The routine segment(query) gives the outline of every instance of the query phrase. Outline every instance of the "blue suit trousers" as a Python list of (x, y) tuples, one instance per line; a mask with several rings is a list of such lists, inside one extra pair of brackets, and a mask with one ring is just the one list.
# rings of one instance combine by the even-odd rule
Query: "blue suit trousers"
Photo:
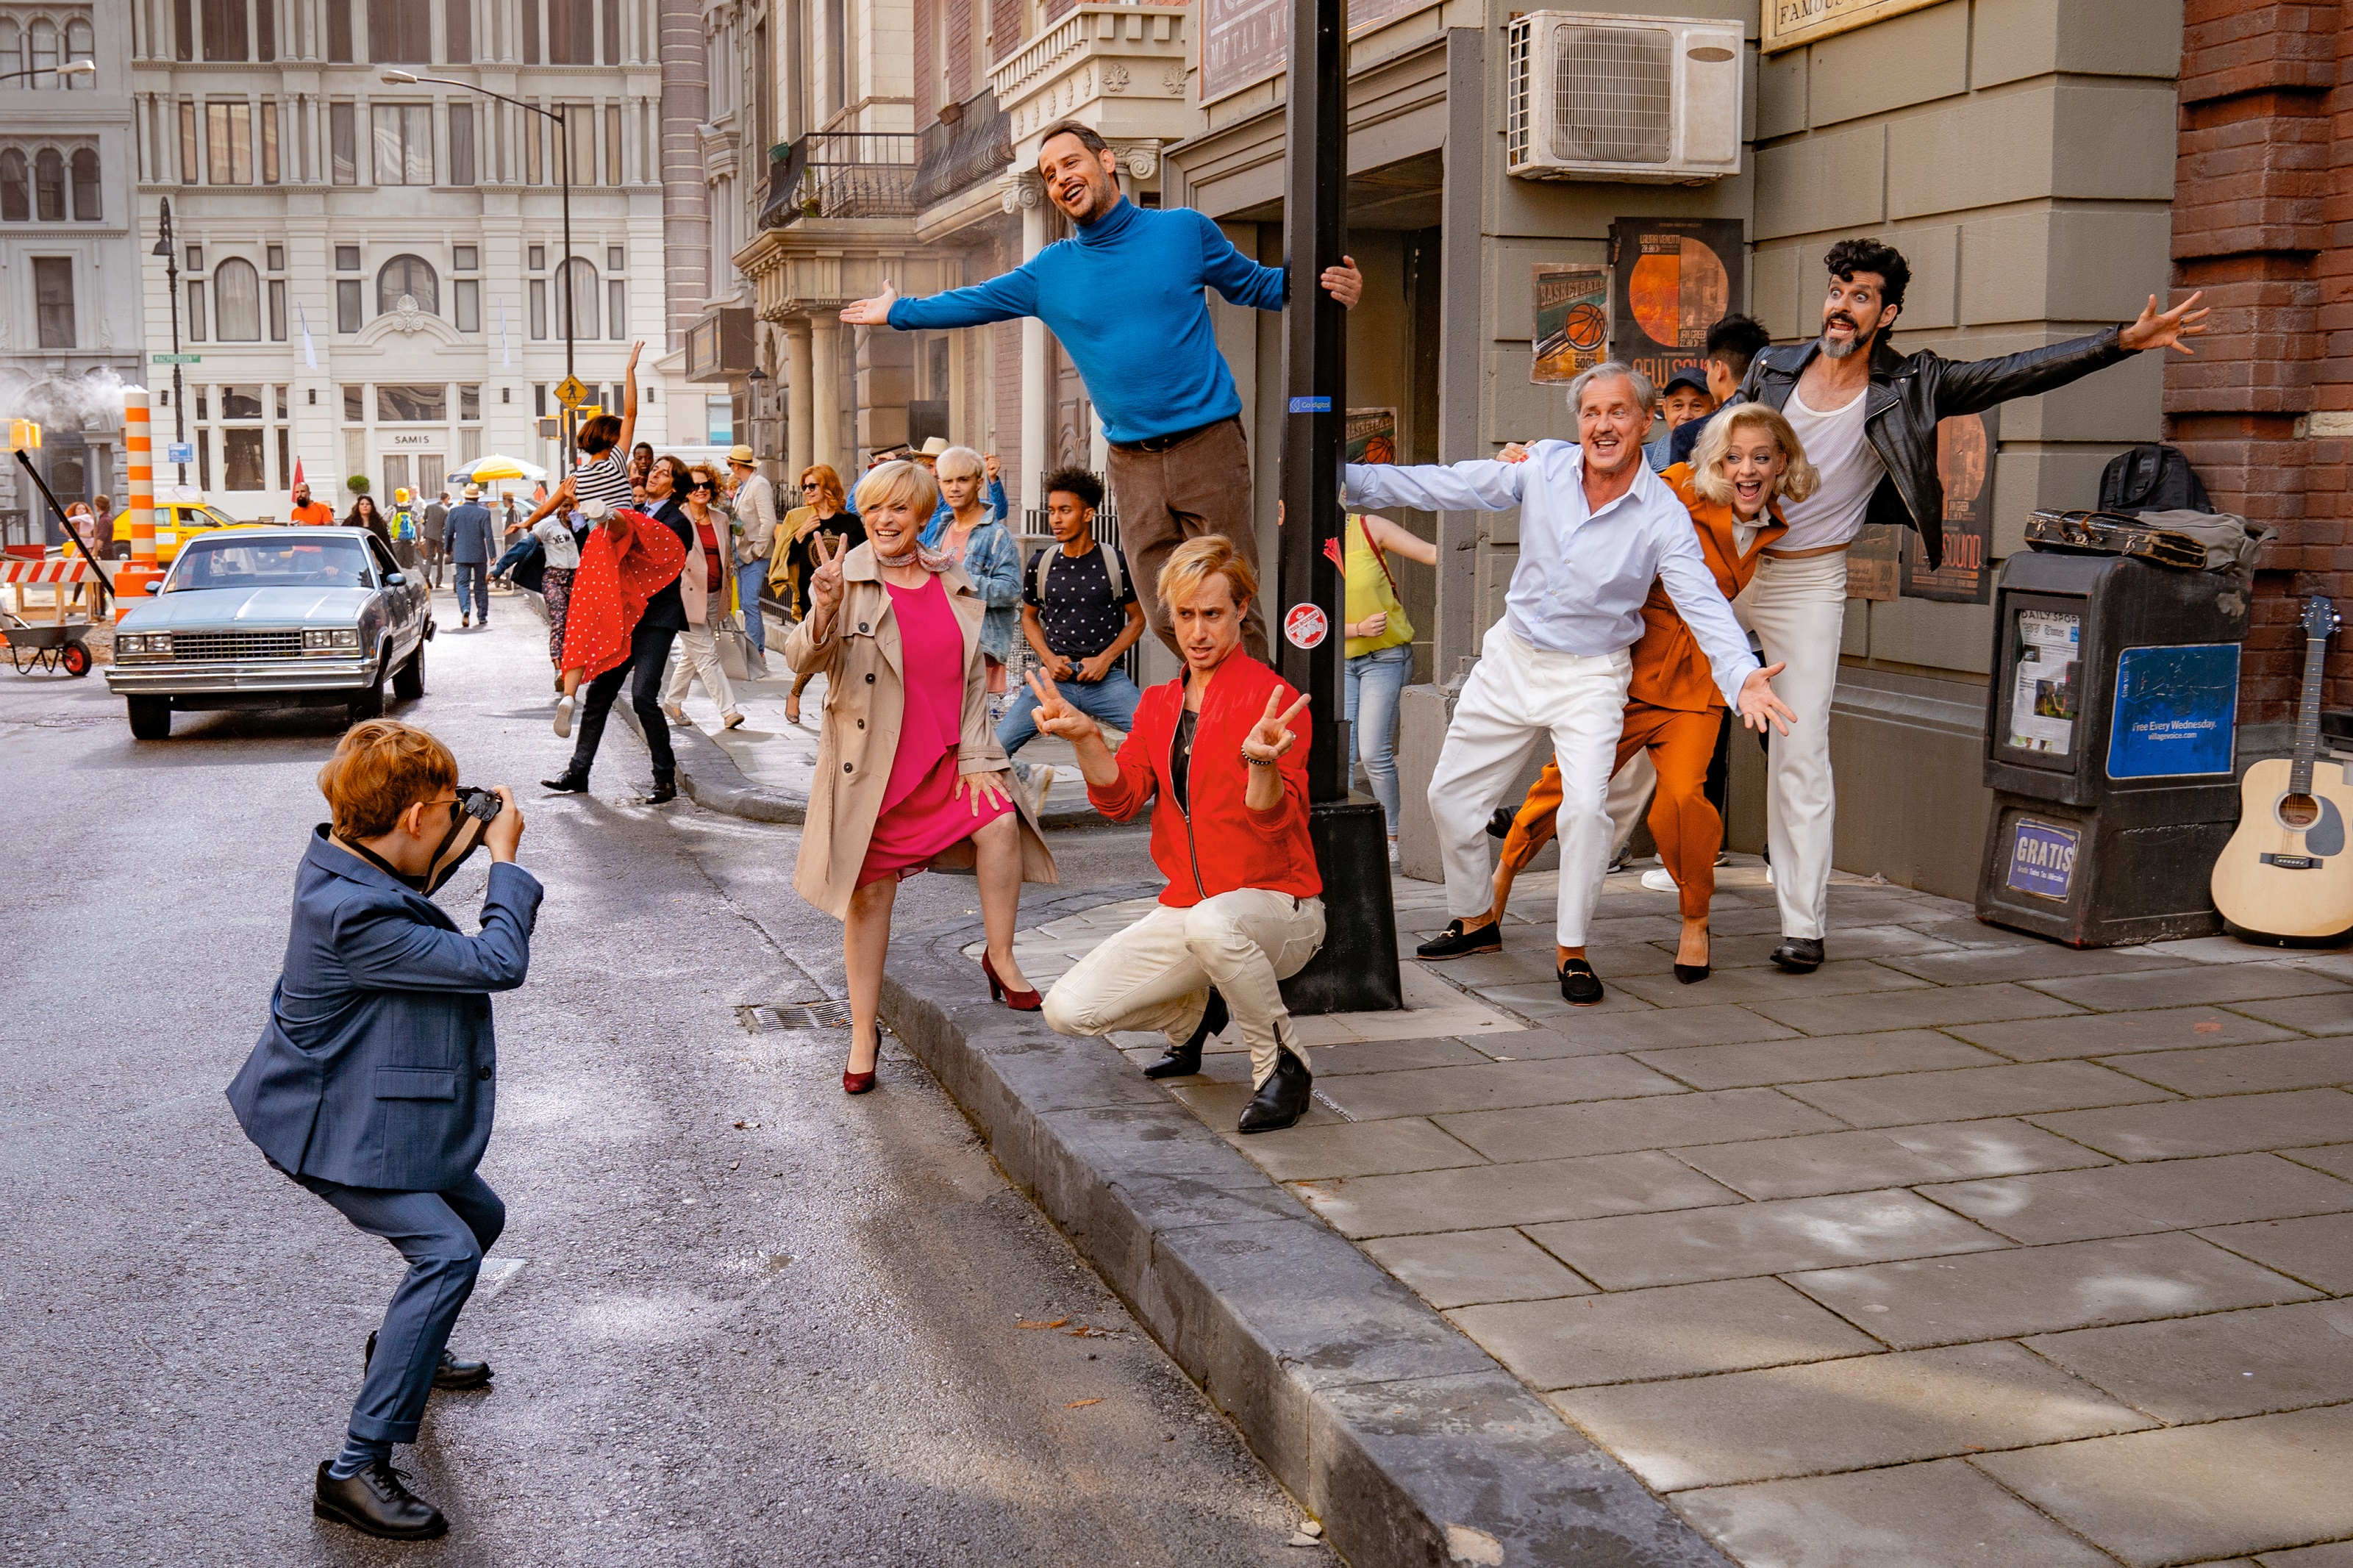
[(505, 1205), (477, 1173), (445, 1193), (410, 1192), (346, 1186), (304, 1175), (295, 1179), (338, 1209), (353, 1225), (394, 1245), (410, 1265), (387, 1310), (347, 1429), (352, 1436), (371, 1442), (415, 1443), (438, 1365), (457, 1318), (473, 1289), (484, 1255), (504, 1228)]

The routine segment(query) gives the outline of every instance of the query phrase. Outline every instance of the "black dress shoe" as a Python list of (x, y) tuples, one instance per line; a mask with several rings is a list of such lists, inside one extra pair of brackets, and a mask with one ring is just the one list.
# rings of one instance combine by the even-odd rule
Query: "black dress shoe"
[(1507, 837), (1515, 820), (1515, 813), (1508, 807), (1497, 807), (1486, 826), (1486, 832), (1489, 837), (1501, 840)]
[(1820, 940), (1785, 936), (1769, 956), (1772, 963), (1785, 971), (1794, 973), (1806, 973), (1814, 971), (1826, 960), (1825, 943)]
[(448, 1524), (439, 1510), (410, 1491), (404, 1483), (404, 1474), (381, 1458), (351, 1477), (340, 1479), (331, 1477), (329, 1461), (321, 1461), (317, 1474), (313, 1510), (315, 1516), (348, 1526), (369, 1535), (394, 1540), (427, 1540), (445, 1535)]
[(1238, 1130), (1244, 1134), (1287, 1129), (1296, 1123), (1308, 1107), (1312, 1076), (1306, 1065), (1286, 1047), (1280, 1048), (1276, 1068), (1240, 1115)]
[(565, 794), (587, 793), (589, 786), (588, 781), (567, 771), (557, 777), (541, 781), (543, 787), (553, 792)]
[(1212, 986), (1202, 1019), (1188, 1039), (1182, 1046), (1170, 1046), (1162, 1058), (1144, 1068), (1145, 1078), (1155, 1079), (1197, 1075), (1200, 1070), (1206, 1039), (1223, 1031), (1229, 1022), (1229, 1012), (1220, 994)]
[(659, 805), (665, 804), (678, 797), (679, 792), (673, 780), (657, 777), (654, 781), (651, 789), (642, 799), (642, 803), (648, 805)]
[[(487, 1363), (459, 1361), (445, 1347), (440, 1355), (432, 1385), (436, 1390), (462, 1391), (491, 1387), (494, 1372)], [(364, 1354), (364, 1371), (371, 1363), (377, 1341), (376, 1333), (372, 1331), (366, 1341)]]
[(1502, 947), (1499, 921), (1467, 928), (1464, 920), (1457, 919), (1451, 921), (1444, 933), (1420, 944), (1416, 950), (1417, 957), (1425, 960), (1448, 960), (1479, 953), (1500, 952)]
[(1588, 961), (1580, 959), (1569, 959), (1565, 962), (1559, 973), (1561, 994), (1565, 1000), (1575, 1005), (1591, 1005), (1602, 1000), (1605, 990)]

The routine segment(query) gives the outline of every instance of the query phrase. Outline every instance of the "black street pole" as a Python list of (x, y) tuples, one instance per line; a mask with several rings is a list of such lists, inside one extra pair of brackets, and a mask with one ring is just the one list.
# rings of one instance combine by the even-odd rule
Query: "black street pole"
[[(154, 251), (167, 261), (167, 287), (171, 306), (173, 354), (172, 375), (173, 385), (172, 397), (175, 427), (175, 445), (185, 446), (186, 437), (185, 395), (181, 353), (179, 300), (177, 286), (177, 258), (168, 197), (161, 198), (159, 240)], [(183, 462), (176, 464), (179, 486), (186, 486), (186, 464)]]
[[(561, 194), (565, 255), (561, 275), (566, 350), (566, 382), (575, 380), (575, 344), (576, 311), (576, 279), (572, 269), (573, 261), (569, 201), (571, 192), (570, 142), (568, 128), (568, 109), (561, 105), (554, 115), (562, 152)], [(569, 472), (575, 461), (575, 421), (573, 407), (565, 405), (562, 416), (565, 471)]]
[(1308, 768), (1312, 835), (1324, 885), (1326, 936), (1315, 959), (1283, 986), (1287, 1005), (1299, 1014), (1386, 1010), (1402, 1007), (1384, 815), (1377, 803), (1351, 795), (1352, 752), (1344, 721), (1345, 601), (1338, 555), (1345, 545), (1341, 476), (1345, 411), (1345, 310), (1321, 287), (1321, 275), (1343, 258), (1346, 169), (1345, 0), (1293, 0), (1286, 109), (1285, 239), (1288, 277), (1283, 364), (1286, 404), (1282, 463), (1282, 500), (1276, 601), (1267, 616), (1281, 674), (1295, 688), (1311, 694)]

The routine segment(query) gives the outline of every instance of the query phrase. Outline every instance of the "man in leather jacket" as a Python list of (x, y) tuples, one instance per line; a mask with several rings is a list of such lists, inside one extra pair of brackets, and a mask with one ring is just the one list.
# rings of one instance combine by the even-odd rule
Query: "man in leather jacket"
[(2078, 339), (1995, 359), (1955, 363), (1928, 351), (1902, 355), (1885, 342), (1901, 310), (1910, 271), (1901, 253), (1875, 240), (1838, 241), (1824, 257), (1830, 278), (1817, 341), (1760, 352), (1743, 378), (1737, 401), (1761, 401), (1788, 416), (1822, 481), (1813, 497), (1786, 508), (1790, 529), (1765, 556), (1735, 608), (1764, 645), (1766, 663), (1788, 663), (1778, 689), (1799, 719), (1770, 744), (1767, 827), (1783, 938), (1770, 958), (1791, 973), (1809, 973), (1822, 962), (1834, 815), (1828, 726), (1842, 634), (1847, 548), (1864, 522), (1912, 527), (1932, 568), (1943, 560), (1943, 494), (1936, 464), (1937, 420), (2056, 388), (2147, 349), (2188, 348), (2182, 340), (2205, 331), (2197, 295), (2163, 312), (2153, 295), (2136, 321)]

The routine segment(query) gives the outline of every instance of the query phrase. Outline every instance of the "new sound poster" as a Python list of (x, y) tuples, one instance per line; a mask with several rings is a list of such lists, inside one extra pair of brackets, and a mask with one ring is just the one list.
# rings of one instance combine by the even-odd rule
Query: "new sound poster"
[(1703, 366), (1706, 332), (1745, 297), (1743, 226), (1737, 219), (1619, 219), (1611, 225), (1613, 268), (1611, 356), (1630, 364), (1661, 388), (1678, 372)]
[(1535, 327), (1531, 378), (1534, 384), (1565, 384), (1603, 360), (1608, 353), (1609, 268), (1606, 264), (1537, 263), (1532, 268)]

